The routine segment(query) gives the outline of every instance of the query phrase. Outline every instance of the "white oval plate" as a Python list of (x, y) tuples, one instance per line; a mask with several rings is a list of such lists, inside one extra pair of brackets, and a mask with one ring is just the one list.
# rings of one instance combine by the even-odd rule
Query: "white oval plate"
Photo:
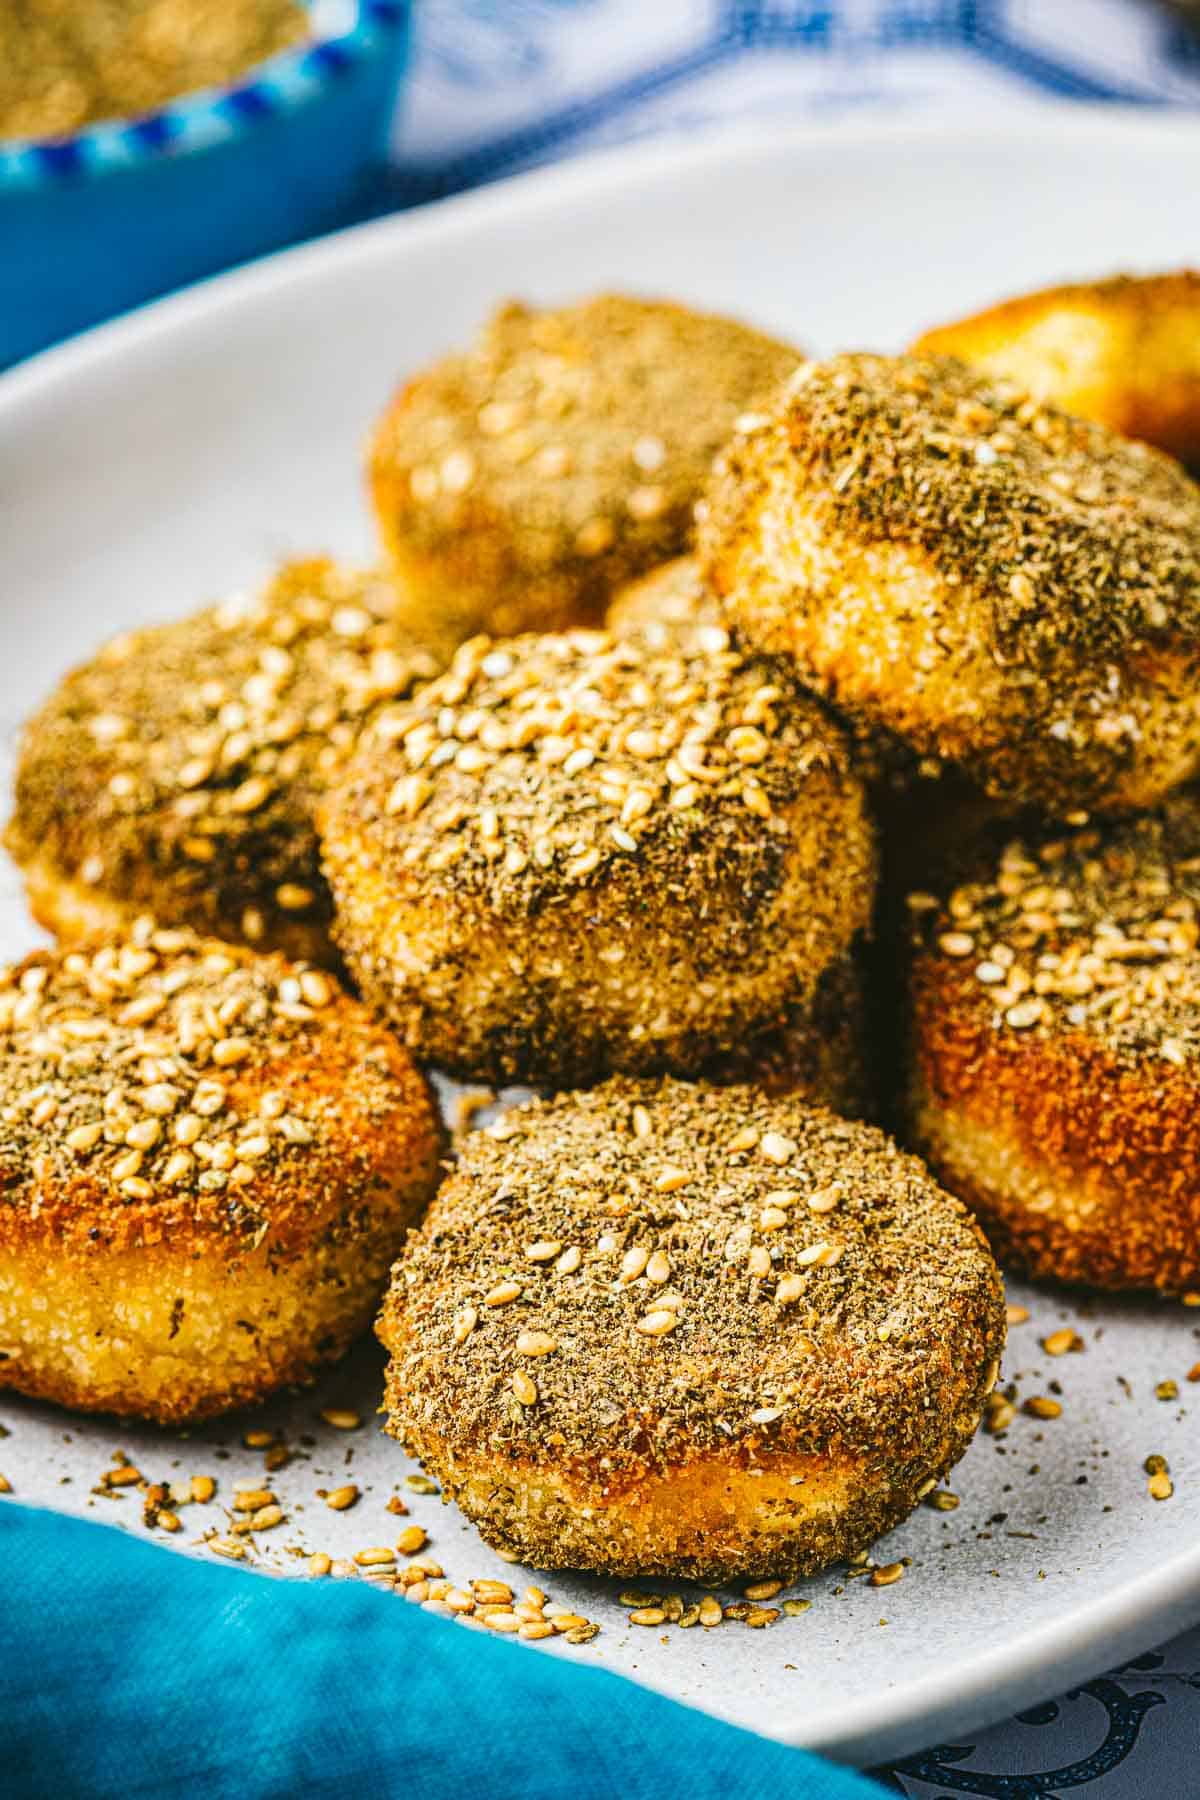
[[(398, 376), (466, 336), (496, 300), (514, 293), (545, 301), (612, 284), (732, 310), (813, 347), (900, 347), (917, 328), (1040, 282), (1128, 268), (1200, 264), (1200, 126), (1184, 120), (1070, 110), (1041, 112), (977, 132), (884, 126), (802, 129), (764, 143), (744, 130), (691, 145), (643, 148), (536, 175), (309, 247), (192, 291), (54, 352), (0, 383), (0, 486), (5, 602), (0, 619), (0, 712), (6, 736), (59, 673), (121, 626), (178, 612), (261, 575), (279, 553), (326, 547), (357, 554), (370, 544), (359, 469), (363, 436)], [(1003, 1439), (980, 1438), (954, 1476), (958, 1511), (920, 1513), (890, 1537), (879, 1558), (912, 1557), (904, 1580), (882, 1591), (836, 1572), (803, 1585), (812, 1610), (760, 1632), (730, 1623), (713, 1634), (632, 1628), (608, 1584), (553, 1576), (544, 1584), (603, 1623), (593, 1644), (571, 1652), (773, 1736), (867, 1764), (976, 1727), (1146, 1647), (1200, 1616), (1200, 1440), (1186, 1413), (1200, 1315), (1167, 1305), (1078, 1301), (1017, 1290), (1035, 1317), (1013, 1332), (1005, 1372), (1025, 1396), (1061, 1384), (1064, 1415), (1049, 1424), (1022, 1415)], [(89, 1491), (118, 1442), (156, 1479), (206, 1467), (223, 1481), (262, 1477), (261, 1457), (239, 1446), (240, 1424), (208, 1427), (184, 1444), (156, 1432), (76, 1420), (5, 1396), (3, 1468), (20, 1496), (141, 1527), (138, 1499), (98, 1502)], [(381, 1539), (383, 1502), (407, 1467), (394, 1446), (367, 1430), (349, 1439), (316, 1423), (321, 1397), (307, 1394), (266, 1410), (294, 1441), (297, 1460), (273, 1478), (291, 1523), (259, 1541), (263, 1566), (289, 1565), (286, 1543), (346, 1552)], [(451, 1576), (505, 1572), (457, 1515), (409, 1494)], [(328, 1378), (320, 1394), (374, 1412), (379, 1360), (366, 1349)], [(0, 896), (0, 947), (17, 953), (33, 935), (9, 869)], [(348, 1452), (365, 1497), (352, 1513), (331, 1514), (313, 1493), (344, 1479)], [(1150, 1451), (1169, 1456), (1176, 1488), (1169, 1504), (1151, 1503), (1141, 1462)], [(1037, 1340), (1061, 1321), (1078, 1325), (1085, 1353), (1048, 1360)], [(185, 1541), (223, 1522), (212, 1506), (186, 1513)], [(1177, 1403), (1156, 1402), (1154, 1386), (1168, 1376), (1181, 1384)]]

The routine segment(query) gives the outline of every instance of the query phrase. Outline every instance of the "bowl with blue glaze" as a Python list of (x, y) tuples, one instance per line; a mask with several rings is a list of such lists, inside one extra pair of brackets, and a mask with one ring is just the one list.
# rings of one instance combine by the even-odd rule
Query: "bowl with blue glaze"
[(411, 20), (410, 0), (310, 0), (314, 36), (252, 68), (230, 85), (185, 94), (149, 115), (94, 124), (67, 137), (0, 142), (0, 367), (177, 286), (347, 222), (366, 206), (386, 155), (389, 131), (407, 63)]

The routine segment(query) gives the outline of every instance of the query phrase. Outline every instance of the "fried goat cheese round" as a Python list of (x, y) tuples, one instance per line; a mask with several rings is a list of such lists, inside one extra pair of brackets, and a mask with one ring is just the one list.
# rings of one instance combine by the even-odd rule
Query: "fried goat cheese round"
[(441, 1131), (428, 1089), (401, 1046), (322, 972), (140, 921), (131, 934), (66, 952), (38, 953), (0, 974), (0, 1386), (67, 1406), (176, 1423), (257, 1401), (286, 1383), (306, 1381), (369, 1324), (393, 1257), (437, 1181)]
[(616, 631), (639, 629), (651, 623), (671, 626), (720, 622), (720, 604), (714, 592), (704, 583), (694, 556), (682, 556), (662, 565), (635, 581), (625, 585), (616, 592), (606, 615), (607, 628)]
[(1037, 398), (1168, 451), (1195, 468), (1200, 462), (1200, 273), (1186, 270), (1143, 277), (1124, 275), (1101, 281), (1066, 285), (1015, 298), (967, 318), (926, 332), (913, 347), (919, 355), (955, 355), (991, 374), (1012, 377)]
[(788, 1010), (768, 1028), (746, 1038), (736, 1050), (709, 1061), (700, 1072), (703, 1078), (719, 1085), (752, 1084), (767, 1094), (798, 1096), (852, 1118), (875, 1118), (878, 1108), (881, 1070), (877, 1066), (876, 995), (873, 946), (863, 943), (827, 967), (812, 994)]
[(950, 359), (848, 355), (802, 367), (778, 404), (737, 435), (719, 461), (697, 520), (701, 564), (737, 628), (766, 651), (791, 653), (800, 669), (860, 730), (880, 732), (907, 745), (914, 756), (954, 763), (985, 792), (1002, 802), (1035, 805), (1055, 815), (1146, 807), (1195, 771), (1200, 755), (1200, 490), (1169, 457), (1031, 400), (1021, 389)]
[(40, 922), (68, 942), (125, 926), (142, 911), (220, 937), (328, 964), (330, 900), (320, 869), (312, 806), (331, 773), (369, 730), (386, 734), (392, 705), (438, 671), (438, 661), (390, 617), (395, 594), (383, 578), (318, 559), (287, 563), (259, 594), (234, 597), (183, 621), (126, 632), (66, 678), (21, 735), (16, 778), (16, 804), (5, 842), (24, 873), (32, 909)]
[(715, 454), (745, 407), (767, 398), (794, 369), (801, 353), (734, 320), (694, 312), (683, 306), (615, 294), (543, 312), (517, 303), (500, 308), (470, 350), (444, 359), (405, 383), (374, 433), (369, 473), (376, 515), (413, 630), (436, 629), (447, 648), (481, 631), (497, 636), (599, 623), (614, 588), (684, 550), (691, 534), (692, 511)]
[(715, 1583), (750, 1577), (796, 1578), (859, 1551), (906, 1516), (966, 1450), (996, 1379), (1006, 1324), (1000, 1275), (970, 1214), (880, 1132), (794, 1100), (769, 1099), (756, 1089), (620, 1080), (515, 1110), (467, 1141), (460, 1161), (397, 1265), (377, 1330), (390, 1355), (386, 1386), (387, 1429), (423, 1462), (491, 1544), (539, 1568), (570, 1566), (623, 1575), (670, 1575)]
[(742, 1050), (748, 1038), (788, 1020), (869, 923), (875, 879), (873, 830), (839, 730), (783, 665), (739, 652), (719, 625), (670, 635), (587, 632), (469, 643), (411, 706), (397, 741), (364, 749), (329, 793), (321, 814), (325, 870), (336, 900), (336, 939), (356, 982), (422, 1059), (471, 1079), (561, 1085), (614, 1072), (693, 1072)]
[(1037, 841), (1009, 841), (938, 907), (930, 895), (914, 895), (909, 1015), (908, 1135), (946, 1184), (974, 1207), (999, 1254), (1042, 1279), (1112, 1289), (1179, 1290), (1200, 1284), (1200, 807), (1190, 792), (1154, 816)]

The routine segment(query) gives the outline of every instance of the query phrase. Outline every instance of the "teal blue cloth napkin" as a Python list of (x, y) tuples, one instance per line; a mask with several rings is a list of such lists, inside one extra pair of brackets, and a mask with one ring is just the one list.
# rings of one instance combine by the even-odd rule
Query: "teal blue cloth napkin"
[(882, 1791), (860, 1777), (710, 1719), (612, 1675), (467, 1630), (350, 1582), (274, 1580), (167, 1552), (106, 1527), (35, 1511), (0, 1501), (0, 1792), (6, 1800), (163, 1800), (182, 1794), (205, 1800), (364, 1800), (393, 1795), (409, 1800), (542, 1800), (803, 1800), (870, 1800)]

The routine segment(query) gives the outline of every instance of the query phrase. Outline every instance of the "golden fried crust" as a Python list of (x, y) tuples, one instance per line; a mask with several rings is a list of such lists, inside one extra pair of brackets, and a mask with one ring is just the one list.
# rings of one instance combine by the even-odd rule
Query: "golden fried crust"
[(1200, 463), (1200, 274), (1187, 270), (1148, 277), (1119, 276), (1105, 281), (1067, 285), (1015, 298), (968, 318), (927, 332), (912, 347), (917, 355), (954, 355), (995, 375), (1009, 376), (1042, 400), (1170, 452), (1193, 466)]
[(446, 649), (482, 630), (496, 636), (599, 622), (614, 588), (683, 550), (691, 534), (692, 507), (717, 449), (746, 405), (768, 396), (796, 366), (800, 352), (735, 322), (666, 303), (608, 294), (551, 312), (512, 303), (498, 311), (470, 351), (449, 357), (404, 385), (377, 428), (370, 454), (370, 484), (379, 525), (402, 591), (402, 614), (424, 635), (436, 624)]
[(1000, 1277), (969, 1214), (880, 1133), (794, 1099), (770, 1099), (756, 1089), (621, 1081), (517, 1109), (466, 1142), (462, 1159), (397, 1266), (377, 1330), (391, 1354), (387, 1380), (388, 1429), (434, 1472), (491, 1543), (534, 1564), (724, 1580), (753, 1575), (797, 1576), (855, 1551), (897, 1522), (965, 1450), (995, 1379), (1005, 1331)]
[(1159, 816), (1035, 844), (1016, 842), (955, 891), (946, 910), (918, 912), (910, 980), (908, 1134), (948, 1186), (974, 1206), (999, 1253), (1041, 1278), (1106, 1288), (1177, 1290), (1200, 1285), (1200, 1095), (1200, 957), (1197, 953), (1200, 833), (1195, 799), (1188, 795)]
[(612, 1072), (693, 1071), (742, 1052), (747, 1039), (785, 1023), (869, 923), (875, 880), (873, 830), (839, 730), (782, 665), (741, 655), (718, 626), (611, 636), (597, 632), (470, 643), (409, 711), (409, 727), (392, 749), (364, 752), (331, 791), (322, 814), (325, 869), (337, 902), (337, 941), (357, 982), (422, 1057), (466, 1077), (559, 1085)]
[(611, 631), (636, 630), (659, 623), (671, 626), (694, 624), (717, 624), (721, 623), (720, 604), (715, 592), (706, 586), (694, 556), (683, 556), (659, 566), (643, 577), (620, 588), (614, 596), (606, 617), (606, 624)]
[(867, 970), (868, 949), (861, 945), (824, 971), (812, 996), (784, 1011), (779, 1021), (724, 1057), (713, 1059), (703, 1071), (704, 1078), (719, 1085), (752, 1084), (768, 1095), (793, 1096), (824, 1105), (846, 1117), (874, 1119), (878, 1103), (878, 1073), (873, 1053)]
[(143, 911), (223, 937), (330, 964), (330, 899), (320, 871), (312, 807), (331, 771), (370, 730), (386, 732), (392, 703), (438, 671), (436, 659), (393, 621), (394, 590), (379, 574), (344, 571), (322, 558), (286, 564), (258, 596), (239, 596), (186, 620), (124, 634), (68, 676), (24, 731), (18, 758), (15, 811), (5, 841), (24, 871), (34, 916), (68, 942), (123, 926)]
[(367, 1324), (388, 1264), (436, 1181), (440, 1131), (430, 1092), (402, 1049), (325, 974), (141, 922), (133, 934), (65, 953), (32, 955), (0, 979), (0, 1386), (75, 1406), (176, 1422), (263, 1398), (282, 1383), (308, 1378)]
[(697, 514), (701, 570), (722, 596), (729, 620), (763, 650), (788, 653), (863, 735), (884, 730), (916, 755), (956, 763), (975, 784), (1006, 804), (1033, 804), (1058, 815), (1150, 805), (1195, 770), (1200, 742), (1200, 490), (1171, 459), (1083, 420), (1038, 405), (1011, 383), (971, 371), (952, 359), (860, 356), (803, 366), (762, 421), (737, 436), (717, 463), (710, 492)]

